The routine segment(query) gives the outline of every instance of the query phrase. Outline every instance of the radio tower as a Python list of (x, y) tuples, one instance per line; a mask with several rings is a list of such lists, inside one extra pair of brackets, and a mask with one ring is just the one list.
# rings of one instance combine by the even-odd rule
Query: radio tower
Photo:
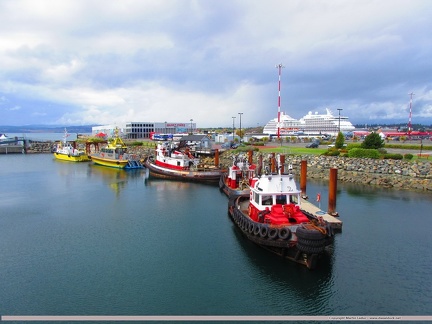
[(414, 93), (411, 92), (409, 95), (410, 95), (410, 100), (409, 113), (408, 130), (408, 134), (409, 138), (411, 136), (412, 126), (411, 122), (412, 116), (412, 98), (414, 94)]
[(281, 64), (276, 65), (276, 68), (278, 68), (278, 106), (278, 125), (277, 134), (278, 140), (280, 137), (280, 116), (281, 98), (281, 69), (285, 67), (280, 63)]

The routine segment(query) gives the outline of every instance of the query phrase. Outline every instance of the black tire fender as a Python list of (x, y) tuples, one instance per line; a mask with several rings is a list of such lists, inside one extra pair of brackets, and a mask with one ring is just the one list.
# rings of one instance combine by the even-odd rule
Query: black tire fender
[(263, 224), (260, 227), (260, 231), (259, 233), (260, 237), (265, 238), (266, 238), (269, 232), (269, 229), (267, 225)]
[(297, 237), (299, 238), (313, 240), (320, 240), (324, 238), (325, 238), (325, 234), (321, 233), (319, 230), (315, 229), (307, 228), (302, 224), (303, 225), (298, 226), (296, 232)]
[(277, 228), (274, 228), (270, 227), (268, 233), (268, 238), (270, 239), (274, 239), (278, 236), (278, 232)]
[(279, 239), (286, 240), (290, 238), (291, 236), (291, 232), (289, 228), (285, 227), (282, 227), (278, 229), (278, 233), (277, 234)]

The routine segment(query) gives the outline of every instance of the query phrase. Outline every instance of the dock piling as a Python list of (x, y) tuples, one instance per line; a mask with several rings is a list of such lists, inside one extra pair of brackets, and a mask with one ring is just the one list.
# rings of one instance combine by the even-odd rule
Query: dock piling
[(217, 149), (215, 149), (215, 155), (214, 162), (216, 167), (219, 167), (219, 150)]
[(332, 168), (330, 169), (329, 180), (329, 190), (328, 213), (333, 216), (337, 216), (338, 214), (336, 211), (336, 204), (337, 184), (337, 173), (338, 169), (336, 168)]
[(307, 199), (306, 189), (307, 177), (307, 160), (302, 160), (301, 163), (300, 182), (301, 195), (306, 199)]

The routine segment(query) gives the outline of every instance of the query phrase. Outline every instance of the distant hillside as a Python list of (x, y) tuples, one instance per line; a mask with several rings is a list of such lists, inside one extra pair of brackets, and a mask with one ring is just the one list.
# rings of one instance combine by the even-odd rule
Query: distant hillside
[(58, 133), (63, 133), (65, 128), (66, 128), (69, 133), (92, 133), (92, 127), (97, 126), (97, 125), (72, 126), (58, 126), (36, 125), (27, 125), (25, 126), (0, 126), (0, 133)]

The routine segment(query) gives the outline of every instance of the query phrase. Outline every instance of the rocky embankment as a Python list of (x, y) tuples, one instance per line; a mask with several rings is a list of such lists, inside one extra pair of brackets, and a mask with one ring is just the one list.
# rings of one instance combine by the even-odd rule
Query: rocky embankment
[[(321, 179), (328, 180), (329, 176), (329, 170), (332, 168), (338, 168), (338, 181), (378, 186), (380, 187), (413, 190), (432, 191), (432, 173), (431, 160), (422, 159), (414, 162), (410, 161), (386, 159), (379, 160), (375, 159), (367, 159), (325, 156), (317, 155), (288, 155), (286, 158), (286, 163), (291, 163), (296, 174), (300, 174), (301, 160), (307, 160), (307, 177), (311, 179)], [(230, 150), (219, 154), (219, 163), (222, 167), (227, 168), (232, 164), (234, 154)], [(140, 147), (136, 147), (130, 150), (143, 158), (154, 152), (152, 150)], [(202, 159), (204, 165), (214, 165), (214, 158), (207, 157)], [(253, 152), (253, 162), (258, 163), (258, 157), (260, 153)], [(267, 155), (263, 155), (264, 161)], [(244, 152), (243, 156), (248, 156)]]
[[(338, 181), (378, 186), (388, 188), (392, 188), (412, 190), (432, 191), (432, 174), (431, 161), (427, 160), (417, 160), (416, 162), (386, 159), (381, 160), (339, 157), (333, 157), (310, 155), (303, 156), (295, 155), (286, 156), (286, 163), (291, 163), (296, 174), (300, 173), (301, 160), (307, 160), (307, 177), (311, 179), (323, 179), (328, 180), (329, 176), (329, 170), (332, 168), (338, 168)], [(220, 156), (220, 164), (226, 167), (232, 164), (232, 153), (226, 152)], [(258, 159), (258, 154), (254, 152), (253, 160), (256, 164)], [(211, 164), (213, 160), (208, 158), (205, 164)]]

